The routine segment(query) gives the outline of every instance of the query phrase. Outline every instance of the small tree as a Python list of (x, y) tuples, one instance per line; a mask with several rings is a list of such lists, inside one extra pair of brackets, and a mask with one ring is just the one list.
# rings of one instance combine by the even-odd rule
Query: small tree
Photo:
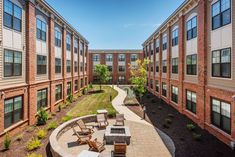
[(149, 60), (145, 59), (143, 61), (139, 60), (136, 61), (137, 65), (138, 66), (133, 67), (130, 63), (129, 66), (131, 74), (131, 76), (130, 80), (133, 85), (134, 85), (133, 89), (136, 95), (140, 100), (140, 102), (142, 97), (146, 91), (145, 86), (147, 82), (147, 65), (149, 64)]
[(107, 66), (105, 65), (103, 65), (99, 64), (95, 66), (95, 72), (97, 75), (99, 80), (100, 86), (100, 92), (101, 90), (101, 84), (103, 84), (107, 82), (110, 78), (109, 76), (110, 74)]

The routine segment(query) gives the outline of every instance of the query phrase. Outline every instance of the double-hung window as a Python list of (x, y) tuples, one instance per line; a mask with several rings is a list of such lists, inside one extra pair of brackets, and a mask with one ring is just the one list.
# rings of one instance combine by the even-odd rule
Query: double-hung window
[(174, 86), (172, 86), (171, 89), (171, 100), (176, 103), (178, 103), (178, 87)]
[(176, 28), (176, 29), (172, 31), (172, 47), (178, 45), (178, 28)]
[(71, 71), (71, 60), (66, 60), (66, 69), (67, 73), (70, 73)]
[(156, 65), (156, 72), (159, 72), (159, 62), (157, 60)]
[(187, 22), (187, 40), (190, 40), (197, 37), (197, 16), (194, 17), (188, 21)]
[(138, 58), (138, 55), (136, 54), (131, 54), (131, 62), (135, 62)]
[(78, 51), (78, 40), (76, 38), (74, 41), (74, 53), (76, 53), (77, 55)]
[(166, 50), (167, 48), (167, 34), (164, 34), (162, 38), (162, 43), (163, 41), (162, 46), (163, 44), (163, 50)]
[(151, 52), (151, 55), (153, 55), (154, 49), (154, 43), (152, 42), (150, 46), (151, 51), (150, 49)]
[(212, 98), (211, 102), (212, 112), (212, 116), (211, 118), (212, 124), (216, 126), (222, 130), (230, 134), (231, 134), (231, 105), (228, 103), (223, 101), (217, 100), (219, 99)]
[(40, 20), (38, 17), (36, 21), (37, 23), (37, 39), (39, 40), (46, 41), (46, 34), (47, 28), (46, 27), (46, 23), (41, 20)]
[(16, 97), (4, 100), (4, 127), (5, 129), (18, 122), (23, 119), (23, 98), (22, 96), (18, 96)]
[(67, 85), (67, 95), (68, 97), (71, 93), (71, 82), (68, 82)]
[(38, 75), (42, 74), (46, 74), (47, 72), (47, 56), (39, 55), (37, 55), (37, 74), (40, 74)]
[(186, 60), (187, 68), (187, 75), (197, 75), (197, 55), (195, 54), (193, 55), (188, 55), (186, 58), (187, 62)]
[(4, 77), (19, 76), (23, 75), (22, 74), (22, 53), (17, 51), (8, 50), (4, 50)]
[(150, 88), (153, 89), (153, 81), (154, 80), (150, 79)]
[(188, 90), (186, 92), (186, 109), (190, 111), (195, 114), (196, 114), (196, 93)]
[(67, 51), (71, 51), (71, 38), (70, 34), (67, 34), (66, 37), (66, 49)]
[(56, 101), (58, 101), (62, 99), (62, 85), (60, 84), (58, 85), (56, 85), (56, 90), (55, 88), (56, 94), (55, 95)]
[(113, 60), (112, 54), (108, 54), (104, 57), (106, 57), (106, 62), (112, 62)]
[(37, 111), (41, 108), (43, 108), (47, 106), (47, 89), (41, 89), (43, 90), (38, 90), (37, 93)]
[(78, 62), (76, 61), (74, 61), (74, 71), (77, 72), (78, 72)]
[(167, 87), (166, 83), (162, 82), (162, 94), (165, 98), (167, 95)]
[(125, 61), (125, 54), (119, 54), (118, 57), (118, 61), (123, 62)]
[(100, 57), (99, 54), (94, 54), (93, 57), (93, 61), (96, 62), (100, 61)]
[(167, 60), (163, 60), (162, 63), (162, 67), (163, 73), (167, 73)]
[(172, 58), (172, 73), (174, 74), (178, 74), (178, 58)]
[(119, 70), (119, 72), (125, 72), (125, 66), (118, 66)]
[(80, 72), (83, 72), (84, 67), (83, 69), (84, 66), (83, 62), (80, 62)]
[(113, 71), (113, 67), (111, 66), (107, 66), (110, 73), (111, 72)]
[(221, 27), (231, 23), (231, 0), (218, 0), (217, 2), (212, 5), (212, 30), (214, 30)]
[(75, 91), (78, 91), (78, 80), (75, 80), (74, 83), (74, 87)]
[(55, 27), (55, 46), (60, 47), (61, 47), (61, 32), (59, 28)]
[(212, 52), (212, 76), (215, 77), (231, 78), (231, 49), (229, 48), (226, 49), (218, 50)]
[(155, 45), (156, 43), (156, 53), (159, 53), (160, 42), (159, 39), (157, 39)]
[(21, 32), (22, 30), (22, 8), (21, 8), (10, 1), (8, 0), (4, 0), (4, 13), (3, 22), (4, 26), (17, 31)]
[(159, 81), (157, 80), (155, 80), (156, 88), (156, 92), (159, 92)]
[(80, 86), (82, 89), (84, 85), (83, 78), (80, 79), (81, 83), (80, 81)]
[(58, 73), (56, 74), (61, 73), (61, 58), (55, 58), (55, 73)]
[(82, 43), (80, 43), (80, 48), (79, 46), (80, 51), (80, 55), (83, 56), (84, 52), (84, 44)]

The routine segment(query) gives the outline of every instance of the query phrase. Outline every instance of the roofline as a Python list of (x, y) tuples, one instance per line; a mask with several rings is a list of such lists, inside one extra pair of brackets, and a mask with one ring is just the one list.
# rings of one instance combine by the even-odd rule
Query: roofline
[(46, 6), (58, 17), (60, 18), (58, 19), (61, 19), (64, 23), (70, 27), (71, 30), (72, 28), (72, 31), (76, 32), (76, 34), (88, 44), (89, 44), (89, 41), (75, 29), (68, 21), (64, 19), (65, 18), (61, 16), (50, 4), (45, 1), (47, 0), (36, 0), (36, 1), (41, 3)]
[(146, 39), (142, 45), (143, 47), (146, 43), (147, 42), (158, 32), (162, 29), (173, 16), (187, 4), (190, 0), (185, 0), (171, 15), (155, 30), (150, 36), (150, 37), (147, 38), (147, 41)]

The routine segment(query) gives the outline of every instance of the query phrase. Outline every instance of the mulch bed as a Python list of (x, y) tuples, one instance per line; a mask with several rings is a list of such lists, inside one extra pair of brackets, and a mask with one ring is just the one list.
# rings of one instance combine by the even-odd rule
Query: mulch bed
[[(47, 137), (41, 140), (42, 146), (36, 150), (34, 151), (27, 151), (26, 149), (26, 145), (29, 140), (34, 137), (35, 137), (38, 130), (41, 129), (45, 128), (45, 130), (47, 130), (47, 126), (46, 125), (42, 126), (38, 126), (34, 125), (36, 126), (29, 126), (25, 127), (23, 131), (20, 133), (18, 133), (23, 135), (23, 137), (21, 141), (17, 141), (17, 140), (13, 138), (17, 137), (17, 135), (11, 138), (12, 142), (9, 150), (4, 150), (3, 143), (0, 144), (0, 157), (24, 157), (28, 155), (26, 154), (30, 154), (34, 152), (37, 154), (41, 154), (44, 157), (52, 157), (51, 152), (50, 154), (49, 137), (53, 130), (47, 132)], [(68, 111), (72, 109), (77, 103), (77, 102), (82, 100), (82, 99), (86, 98), (86, 95), (82, 95), (84, 96), (80, 97), (74, 102), (68, 106), (64, 108), (63, 108), (59, 113), (57, 108), (55, 114), (55, 116), (52, 116), (50, 120), (47, 121), (47, 124), (51, 123), (49, 122), (57, 121), (58, 125), (62, 124), (63, 122), (61, 121), (62, 117), (64, 117)]]
[[(145, 104), (147, 116), (146, 120), (150, 122), (169, 136), (173, 141), (175, 145), (176, 149), (175, 153), (176, 157), (235, 157), (235, 151), (232, 151), (229, 146), (226, 145), (220, 141), (212, 135), (207, 131), (200, 128), (195, 124), (188, 118), (180, 113), (172, 107), (168, 105), (163, 101), (161, 101), (155, 96), (150, 93), (148, 93), (143, 97), (142, 104)], [(127, 107), (141, 117), (143, 117), (143, 109), (139, 106), (129, 106)], [(195, 131), (189, 131), (186, 126), (188, 124), (192, 124), (196, 125)], [(198, 141), (193, 138), (193, 132), (198, 133), (196, 134), (201, 134), (201, 139)], [(166, 119), (172, 119), (172, 124), (167, 124)], [(169, 128), (165, 127), (168, 126)]]

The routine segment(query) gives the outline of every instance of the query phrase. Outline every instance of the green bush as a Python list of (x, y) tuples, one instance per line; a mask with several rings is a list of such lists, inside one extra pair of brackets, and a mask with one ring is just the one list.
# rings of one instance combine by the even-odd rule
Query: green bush
[(4, 147), (7, 151), (10, 147), (11, 141), (11, 138), (9, 134), (7, 132), (4, 139)]
[(165, 121), (167, 124), (171, 124), (172, 122), (172, 120), (168, 118), (166, 118)]
[(47, 120), (48, 120), (48, 115), (45, 109), (41, 108), (38, 113), (37, 116), (38, 114), (37, 121), (37, 125), (45, 125)]
[(44, 157), (40, 154), (32, 153), (30, 154), (29, 154), (25, 157)]
[(187, 124), (187, 126), (186, 126), (189, 131), (194, 131), (196, 128), (197, 127), (193, 124)]
[(39, 131), (38, 129), (37, 135), (38, 139), (42, 139), (46, 137), (47, 133), (44, 129), (40, 129)]
[(66, 122), (72, 119), (72, 116), (64, 116), (63, 118), (62, 116), (62, 121), (65, 122)]
[(58, 125), (57, 122), (52, 122), (48, 125), (47, 129), (50, 130), (52, 130), (56, 128), (57, 128)]
[(73, 96), (74, 95), (70, 94), (67, 99), (68, 102), (71, 103), (73, 102)]
[(89, 85), (89, 89), (93, 89), (93, 84), (91, 82)]
[(36, 150), (36, 149), (40, 148), (42, 144), (41, 145), (41, 140), (40, 140), (37, 138), (33, 138), (27, 143), (26, 147), (28, 151)]
[(193, 139), (197, 141), (200, 141), (202, 136), (202, 135), (197, 133), (193, 133)]
[(111, 118), (115, 117), (117, 112), (115, 111), (117, 110), (110, 110), (108, 113), (108, 117)]
[(86, 95), (88, 91), (87, 87), (85, 87), (84, 89), (83, 87), (82, 94), (85, 95)]
[(23, 134), (19, 134), (21, 135), (16, 136), (16, 141), (21, 141), (23, 138)]

